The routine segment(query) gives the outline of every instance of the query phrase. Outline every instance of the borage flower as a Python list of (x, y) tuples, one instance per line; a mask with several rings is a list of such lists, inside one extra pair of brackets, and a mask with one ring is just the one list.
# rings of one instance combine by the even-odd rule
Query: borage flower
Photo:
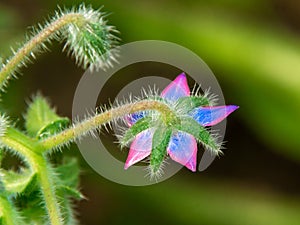
[(160, 97), (151, 96), (156, 100), (163, 102), (172, 110), (173, 114), (163, 116), (157, 112), (151, 111), (147, 111), (131, 114), (126, 118), (129, 128), (124, 134), (121, 143), (124, 146), (131, 142), (129, 153), (125, 165), (125, 169), (149, 156), (150, 156), (150, 171), (152, 175), (159, 174), (165, 158), (168, 154), (171, 159), (183, 165), (194, 172), (196, 171), (197, 151), (197, 141), (214, 154), (220, 154), (220, 150), (221, 144), (217, 143), (216, 138), (207, 131), (205, 127), (214, 125), (220, 122), (239, 107), (234, 105), (222, 106), (211, 106), (211, 102), (206, 95), (190, 95), (190, 90), (188, 86), (186, 77), (183, 72), (171, 83), (163, 90)]

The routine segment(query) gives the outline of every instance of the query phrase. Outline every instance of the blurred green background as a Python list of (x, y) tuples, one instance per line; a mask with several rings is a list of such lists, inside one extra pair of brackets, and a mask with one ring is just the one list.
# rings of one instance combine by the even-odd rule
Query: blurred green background
[[(112, 12), (107, 19), (121, 31), (122, 43), (147, 39), (156, 39), (174, 42), (190, 49), (196, 53), (208, 64), (215, 74), (222, 88), (227, 103), (239, 105), (240, 109), (228, 118), (225, 155), (218, 159), (204, 172), (192, 173), (184, 169), (167, 181), (147, 187), (129, 187), (110, 182), (92, 171), (82, 158), (75, 146), (67, 154), (75, 155), (80, 158), (83, 169), (81, 187), (88, 200), (78, 203), (76, 208), (82, 224), (128, 224), (239, 225), (300, 225), (300, 131), (300, 2), (292, 0), (227, 0), (197, 1), (187, 0), (143, 1), (133, 0), (123, 1), (119, 0), (105, 1), (84, 1), (96, 8), (104, 5), (103, 11)], [(26, 100), (39, 90), (50, 99), (61, 115), (71, 116), (72, 100), (78, 82), (84, 71), (75, 66), (73, 60), (60, 51), (64, 43), (52, 43), (51, 51), (42, 55), (33, 64), (23, 69), (23, 76), (9, 85), (8, 93), (0, 104), (11, 117), (17, 119), (18, 126), (22, 126), (22, 115), (26, 109)], [(0, 0), (0, 48), (1, 56), (10, 56), (10, 46), (17, 46), (16, 42), (23, 41), (24, 33), (30, 31), (29, 27), (43, 21), (49, 14), (53, 13), (57, 5), (69, 7), (78, 5), (81, 1)], [(129, 82), (144, 75), (163, 75), (171, 79), (177, 75), (177, 70), (166, 65), (155, 63), (145, 63), (131, 66), (117, 73), (107, 84), (101, 93), (99, 102), (104, 103), (114, 99), (120, 89)], [(126, 152), (120, 152), (113, 136), (102, 134), (107, 145), (120, 159), (126, 159)]]

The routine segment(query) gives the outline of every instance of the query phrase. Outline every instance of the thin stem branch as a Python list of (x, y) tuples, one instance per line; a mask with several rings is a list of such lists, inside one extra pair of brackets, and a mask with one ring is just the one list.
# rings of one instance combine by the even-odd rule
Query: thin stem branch
[(169, 106), (162, 102), (153, 100), (145, 100), (136, 103), (132, 103), (115, 108), (112, 109), (95, 116), (87, 119), (80, 123), (75, 125), (74, 126), (44, 140), (40, 143), (43, 148), (43, 151), (46, 151), (54, 147), (67, 143), (72, 140), (83, 135), (89, 131), (94, 129), (100, 127), (101, 125), (128, 114), (140, 111), (155, 110), (161, 113), (164, 118), (174, 116), (173, 111), (169, 107)]
[(62, 29), (66, 25), (72, 23), (81, 23), (84, 19), (83, 15), (79, 13), (70, 13), (62, 16), (48, 25), (35, 36), (28, 41), (23, 47), (18, 50), (15, 54), (3, 67), (0, 72), (0, 89), (8, 81), (10, 77), (26, 60), (30, 56), (34, 56), (34, 51), (39, 49), (43, 43), (49, 40), (56, 35), (58, 31)]

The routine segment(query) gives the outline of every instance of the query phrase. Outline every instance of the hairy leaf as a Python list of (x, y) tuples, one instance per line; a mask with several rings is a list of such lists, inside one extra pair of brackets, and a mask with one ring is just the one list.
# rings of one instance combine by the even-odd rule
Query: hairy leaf
[(72, 202), (70, 198), (71, 197), (76, 199), (77, 200), (83, 199), (84, 197), (80, 192), (78, 189), (79, 177), (80, 171), (78, 162), (76, 158), (66, 158), (65, 163), (61, 165), (56, 168), (57, 178), (57, 194), (61, 200), (60, 204), (65, 222), (65, 224), (73, 224), (71, 225), (77, 224), (77, 221), (74, 215), (74, 211), (72, 206)]
[(2, 169), (0, 171), (0, 175), (2, 183), (3, 188), (5, 192), (9, 195), (13, 195), (18, 194), (25, 192), (30, 192), (34, 189), (36, 180), (36, 174), (31, 171), (32, 170), (27, 169), (23, 170), (24, 171), (18, 173), (13, 171), (9, 171)]
[(26, 120), (26, 124), (25, 124), (27, 131), (31, 136), (40, 138), (44, 138), (52, 135), (60, 131), (64, 128), (69, 124), (69, 119), (60, 117), (55, 113), (54, 109), (52, 109), (46, 99), (40, 95), (37, 95), (29, 106), (27, 113), (25, 117)]

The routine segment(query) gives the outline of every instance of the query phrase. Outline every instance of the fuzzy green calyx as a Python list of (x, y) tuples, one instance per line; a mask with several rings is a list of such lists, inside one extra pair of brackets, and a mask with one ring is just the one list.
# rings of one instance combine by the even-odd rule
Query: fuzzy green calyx
[(114, 48), (117, 46), (119, 39), (116, 35), (117, 31), (113, 26), (107, 25), (107, 21), (105, 19), (105, 14), (97, 10), (93, 10), (92, 8), (81, 5), (77, 11), (72, 11), (72, 13), (82, 15), (82, 17), (80, 17), (75, 21), (69, 24), (63, 32), (66, 39), (66, 44), (64, 48), (75, 57), (76, 62), (84, 68), (90, 67), (91, 69), (104, 68), (112, 66), (112, 61), (116, 61), (117, 50)]
[(150, 164), (151, 174), (154, 175), (159, 174), (161, 171), (164, 160), (167, 154), (167, 147), (169, 143), (171, 137), (172, 131), (170, 128), (163, 126), (159, 126), (155, 131), (153, 135), (152, 144), (152, 149), (150, 157)]

